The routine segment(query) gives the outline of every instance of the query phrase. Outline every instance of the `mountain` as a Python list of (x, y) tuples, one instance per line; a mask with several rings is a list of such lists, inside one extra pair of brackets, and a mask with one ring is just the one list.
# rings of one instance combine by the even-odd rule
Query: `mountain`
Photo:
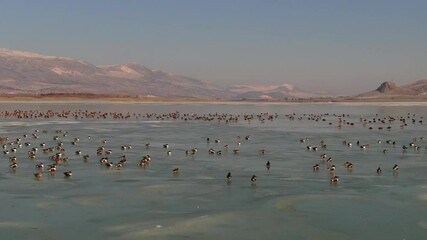
[(412, 84), (407, 85), (404, 87), (407, 87), (412, 90), (415, 91), (418, 96), (423, 96), (427, 94), (427, 79), (423, 80), (420, 80)]
[(315, 97), (315, 94), (306, 92), (297, 88), (290, 84), (286, 83), (279, 85), (237, 85), (232, 87), (229, 91), (236, 93), (236, 98), (241, 99), (276, 99), (297, 98), (306, 98)]
[(400, 98), (417, 98), (415, 99), (427, 98), (427, 80), (420, 80), (414, 83), (401, 86), (396, 85), (394, 82), (385, 82), (380, 85), (377, 89), (369, 92), (357, 95), (356, 97), (361, 99), (366, 98), (395, 98), (393, 99)]
[(176, 97), (210, 98), (213, 99), (217, 98), (228, 99), (234, 97), (233, 93), (215, 86), (204, 81), (177, 75), (161, 71), (154, 71), (140, 64), (133, 63), (105, 66), (97, 66), (88, 62), (76, 60), (71, 58), (64, 57), (48, 56), (35, 53), (0, 48), (0, 94), (32, 95), (58, 93), (75, 94), (98, 94), (120, 96), (143, 96)]

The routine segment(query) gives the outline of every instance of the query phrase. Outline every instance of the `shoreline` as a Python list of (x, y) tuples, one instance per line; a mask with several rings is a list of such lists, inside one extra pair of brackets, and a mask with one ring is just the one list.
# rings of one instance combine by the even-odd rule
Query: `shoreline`
[(235, 99), (237, 100), (227, 99), (187, 98), (183, 97), (172, 98), (158, 97), (134, 97), (87, 95), (75, 96), (77, 95), (33, 96), (17, 96), (19, 95), (7, 96), (0, 96), (0, 102), (29, 102), (33, 101), (42, 102), (114, 102), (141, 103), (170, 103), (179, 102), (202, 103), (344, 103), (348, 102), (372, 103), (377, 102), (381, 103), (388, 102), (397, 102), (408, 103), (413, 102), (420, 103), (427, 102), (427, 97), (418, 97), (394, 96), (375, 98), (347, 97), (333, 97), (311, 98), (285, 99)]

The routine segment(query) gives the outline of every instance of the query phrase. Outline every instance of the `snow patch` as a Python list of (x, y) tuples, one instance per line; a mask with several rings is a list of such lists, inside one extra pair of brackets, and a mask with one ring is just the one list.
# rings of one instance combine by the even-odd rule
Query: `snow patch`
[(53, 67), (55, 68), (51, 68), (50, 70), (59, 75), (69, 74), (76, 75), (80, 75), (81, 73), (77, 71), (66, 70), (58, 67)]
[(140, 74), (136, 71), (126, 66), (122, 65), (120, 68), (121, 71), (126, 73), (135, 75), (139, 75)]
[[(65, 57), (61, 57), (44, 55), (30, 52), (13, 50), (8, 49), (0, 48), (0, 55), (3, 56), (11, 57), (24, 58), (32, 58), (47, 59), (51, 60), (52, 59), (58, 59), (75, 60), (70, 58)], [(82, 61), (78, 61), (82, 63), (84, 62)]]
[(267, 95), (260, 95), (259, 98), (262, 99), (272, 99), (272, 97)]
[(281, 85), (283, 87), (285, 87), (291, 91), (295, 90), (294, 89), (294, 85), (286, 83)]
[(294, 86), (292, 84), (284, 83), (285, 84), (277, 85), (239, 85), (233, 86), (230, 90), (233, 92), (240, 93), (252, 91), (261, 91), (259, 92), (271, 91), (275, 90), (279, 88), (286, 88), (290, 91), (292, 91), (294, 90)]

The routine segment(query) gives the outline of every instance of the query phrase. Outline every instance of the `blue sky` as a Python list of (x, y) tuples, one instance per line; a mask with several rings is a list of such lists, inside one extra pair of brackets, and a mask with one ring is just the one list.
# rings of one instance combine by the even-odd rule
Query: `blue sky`
[(152, 68), (205, 80), (223, 86), (238, 84), (273, 84), (290, 83), (310, 91), (326, 91), (338, 94), (355, 94), (376, 88), (381, 82), (391, 80), (400, 85), (427, 78), (427, 1), (381, 0), (364, 1), (338, 0), (253, 1), (249, 0), (236, 1), (230, 0), (159, 0), (145, 1), (81, 0), (65, 1), (53, 0), (21, 1), (0, 0), (0, 47), (75, 58), (98, 64), (137, 62)]

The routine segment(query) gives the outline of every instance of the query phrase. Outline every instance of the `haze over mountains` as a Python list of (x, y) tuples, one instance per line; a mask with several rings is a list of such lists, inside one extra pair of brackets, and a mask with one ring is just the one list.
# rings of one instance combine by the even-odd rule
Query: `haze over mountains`
[[(50, 56), (34, 53), (0, 48), (0, 95), (31, 95), (54, 94), (99, 94), (111, 96), (134, 97), (145, 97), (150, 96), (172, 98), (236, 99), (258, 99), (265, 100), (307, 98), (320, 98), (321, 96), (307, 92), (287, 83), (279, 85), (238, 85), (227, 89), (219, 87), (205, 81), (177, 75), (161, 71), (154, 71), (140, 64), (132, 63), (103, 66), (97, 66), (88, 62), (65, 57)], [(415, 83), (399, 87), (394, 82), (385, 82), (376, 90), (352, 97), (358, 99), (393, 98), (405, 97), (426, 98), (427, 86), (427, 80), (422, 80)]]

